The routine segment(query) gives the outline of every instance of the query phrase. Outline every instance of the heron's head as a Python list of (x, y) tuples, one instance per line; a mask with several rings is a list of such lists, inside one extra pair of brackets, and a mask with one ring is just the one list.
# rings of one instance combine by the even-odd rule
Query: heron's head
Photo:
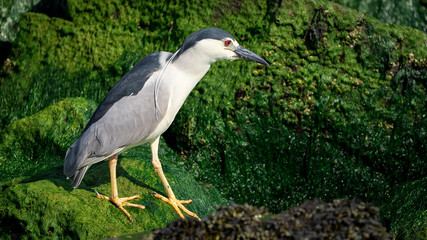
[(235, 38), (225, 31), (217, 28), (206, 28), (193, 33), (188, 37), (186, 38), (179, 51), (179, 55), (186, 53), (186, 55), (195, 59), (203, 59), (210, 64), (216, 61), (224, 59), (230, 60), (241, 59), (245, 59), (265, 65), (270, 65), (265, 60), (256, 54), (239, 45)]

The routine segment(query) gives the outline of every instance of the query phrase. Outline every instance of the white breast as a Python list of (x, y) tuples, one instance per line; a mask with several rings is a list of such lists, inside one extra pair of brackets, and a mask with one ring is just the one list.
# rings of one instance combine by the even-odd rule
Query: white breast
[[(159, 94), (165, 94), (169, 93), (168, 106), (164, 117), (153, 132), (146, 138), (146, 142), (151, 142), (166, 131), (173, 121), (179, 110), (192, 90), (203, 77), (209, 69), (210, 65), (200, 65), (196, 64), (191, 66), (187, 66), (176, 62), (169, 65), (163, 73), (162, 79), (160, 79)], [(193, 71), (183, 71), (183, 69), (190, 69)]]

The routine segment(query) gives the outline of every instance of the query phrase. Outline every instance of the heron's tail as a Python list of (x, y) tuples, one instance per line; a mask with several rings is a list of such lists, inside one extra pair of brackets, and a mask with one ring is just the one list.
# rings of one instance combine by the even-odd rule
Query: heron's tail
[(90, 166), (86, 166), (76, 171), (74, 175), (72, 177), (72, 184), (73, 188), (77, 188), (80, 184), (85, 174), (89, 167)]
[(75, 189), (79, 186), (86, 172), (90, 166), (85, 166), (81, 167), (81, 164), (84, 162), (88, 155), (86, 152), (87, 146), (82, 146), (81, 142), (81, 138), (78, 138), (74, 143), (67, 151), (64, 162), (64, 175), (68, 178), (72, 178), (72, 185)]

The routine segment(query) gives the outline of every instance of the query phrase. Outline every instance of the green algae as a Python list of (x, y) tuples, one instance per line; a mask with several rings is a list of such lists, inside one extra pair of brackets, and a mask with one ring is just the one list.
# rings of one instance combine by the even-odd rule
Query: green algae
[(80, 98), (66, 99), (45, 109), (30, 117), (18, 120), (7, 126), (2, 132), (0, 148), (0, 180), (4, 181), (21, 176), (31, 176), (43, 170), (62, 165), (63, 154), (78, 135), (83, 127), (83, 123), (88, 119), (96, 107), (94, 103)]
[[(129, 210), (135, 221), (131, 223), (121, 211), (108, 202), (96, 198), (95, 190), (106, 195), (110, 195), (109, 171), (106, 163), (97, 164), (88, 171), (79, 189), (72, 189), (70, 180), (66, 179), (62, 172), (64, 152), (79, 135), (95, 106), (93, 102), (78, 98), (64, 100), (32, 116), (14, 122), (4, 129), (1, 147), (0, 218), (2, 238), (22, 238), (26, 239), (53, 238), (81, 238), (85, 239), (102, 238), (150, 230), (161, 227), (178, 217), (172, 207), (151, 195), (153, 191), (165, 195), (163, 187), (151, 165), (151, 153), (148, 146), (138, 147), (121, 154), (117, 173), (119, 194), (123, 197), (138, 194), (143, 196), (133, 202), (145, 205), (146, 210), (134, 209)], [(225, 204), (225, 200), (218, 191), (198, 183), (191, 174), (178, 164), (178, 156), (162, 141), (160, 145), (159, 155), (162, 160), (164, 172), (177, 197), (184, 199), (190, 198), (194, 200), (188, 208), (203, 217), (213, 212), (216, 205)]]
[[(418, 31), (400, 26), (383, 24), (370, 17), (334, 4), (317, 1), (308, 3), (284, 1), (268, 11), (275, 11), (267, 15), (274, 20), (260, 40), (263, 49), (257, 50), (272, 64), (266, 69), (238, 65), (240, 76), (229, 70), (228, 64), (218, 64), (211, 69), (214, 76), (206, 76), (206, 81), (200, 83), (181, 111), (166, 138), (173, 144), (177, 142), (178, 150), (188, 158), (187, 162), (202, 181), (220, 178), (215, 184), (237, 202), (266, 206), (275, 212), (300, 204), (306, 199), (321, 198), (328, 201), (338, 197), (355, 197), (385, 207), (394, 193), (394, 184), (417, 180), (425, 175), (426, 169), (423, 155), (426, 151), (425, 137), (426, 131), (425, 119), (426, 65), (427, 47), (425, 43), (426, 35)], [(386, 221), (393, 221), (396, 216), (388, 214)], [(418, 206), (412, 212), (422, 211), (426, 207)], [(259, 45), (247, 45), (251, 49), (256, 49)], [(410, 224), (419, 220), (409, 220)]]
[[(414, 183), (414, 191), (420, 190), (417, 182), (425, 176), (426, 130), (425, 105), (427, 57), (426, 34), (410, 28), (382, 23), (371, 17), (330, 2), (320, 1), (247, 1), (227, 3), (214, 1), (200, 3), (184, 1), (164, 3), (107, 1), (67, 1), (67, 14), (63, 18), (51, 17), (41, 13), (27, 13), (23, 18), (18, 38), (13, 44), (8, 67), (0, 73), (1, 127), (3, 133), (14, 120), (29, 116), (64, 98), (81, 96), (94, 102), (99, 102), (113, 84), (145, 55), (158, 50), (175, 51), (188, 34), (203, 27), (216, 26), (229, 31), (242, 45), (264, 57), (271, 64), (267, 69), (245, 61), (223, 62), (215, 64), (189, 97), (165, 137), (166, 142), (180, 155), (179, 163), (192, 170), (198, 181), (211, 185), (239, 203), (249, 202), (258, 206), (265, 205), (276, 213), (316, 197), (327, 201), (340, 197), (355, 197), (375, 204), (386, 210), (383, 217), (395, 235), (410, 238), (404, 230), (407, 226), (422, 226), (425, 207), (413, 204), (401, 211), (402, 216), (392, 215), (405, 204), (397, 200), (403, 197), (396, 186)], [(78, 134), (78, 130), (71, 134), (60, 132), (69, 140), (45, 138), (39, 142), (36, 125), (31, 131), (30, 137), (24, 137), (15, 153), (11, 142), (1, 156), (7, 156), (20, 162), (31, 162), (43, 155), (59, 166), (65, 150)], [(87, 174), (83, 186), (95, 186), (100, 182), (108, 183), (108, 176), (97, 177)], [(149, 187), (160, 183), (154, 178), (146, 179), (138, 178), (149, 182)], [(142, 170), (127, 168), (135, 176), (142, 176)], [(416, 227), (416, 234), (423, 237), (423, 227)], [(419, 195), (417, 202), (425, 202), (423, 195)], [(19, 176), (19, 170), (9, 170)], [(101, 191), (109, 192), (106, 185)], [(16, 136), (25, 135), (18, 130)], [(143, 165), (151, 169), (149, 162)], [(397, 204), (390, 204), (391, 199)]]
[(425, 187), (427, 182), (426, 176), (422, 179), (400, 185), (395, 188), (396, 193), (394, 197), (387, 205), (384, 209), (384, 214), (391, 216), (393, 216), (391, 226), (394, 235), (399, 239), (427, 239), (427, 215), (425, 197), (427, 192)]
[(340, 4), (357, 10), (363, 13), (368, 14), (382, 21), (387, 23), (394, 24), (403, 25), (418, 29), (422, 31), (427, 32), (427, 22), (425, 21), (427, 6), (427, 2), (424, 0), (419, 0), (408, 2), (400, 1), (370, 0), (356, 1), (340, 0), (333, 1)]
[[(131, 202), (145, 205), (147, 209), (127, 209), (134, 219), (133, 223), (116, 207), (107, 201), (96, 198), (95, 190), (103, 194), (110, 195), (110, 189), (108, 168), (99, 164), (91, 168), (87, 175), (87, 182), (92, 183), (96, 179), (96, 185), (83, 184), (79, 189), (70, 190), (70, 181), (65, 179), (62, 173), (62, 168), (57, 168), (44, 176), (23, 180), (19, 183), (2, 183), (0, 211), (2, 238), (28, 238), (33, 239), (46, 238), (88, 239), (109, 237), (131, 233), (147, 231), (154, 228), (164, 227), (167, 223), (178, 217), (172, 207), (151, 195), (151, 191), (164, 192), (161, 184), (151, 184), (157, 177), (151, 167), (146, 167), (147, 160), (125, 159), (121, 160), (118, 172), (118, 179), (119, 195), (123, 197), (138, 194), (143, 196)], [(224, 199), (212, 189), (208, 189), (195, 181), (182, 167), (176, 167), (164, 163), (165, 172), (178, 197), (195, 199), (187, 208), (203, 217), (213, 212), (217, 204), (224, 204)], [(133, 171), (140, 171), (139, 175), (132, 175)], [(134, 166), (127, 163), (141, 163)], [(144, 152), (149, 153), (148, 147)]]

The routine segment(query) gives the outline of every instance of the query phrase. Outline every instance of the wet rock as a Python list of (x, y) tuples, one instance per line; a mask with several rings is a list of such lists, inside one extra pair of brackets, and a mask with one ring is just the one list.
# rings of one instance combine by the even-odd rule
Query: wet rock
[(269, 214), (265, 208), (259, 208), (248, 205), (240, 205), (232, 204), (226, 207), (219, 207), (215, 213), (206, 218), (201, 221), (195, 219), (179, 220), (169, 223), (165, 229), (154, 229), (155, 239), (268, 239), (390, 239), (390, 236), (379, 220), (379, 209), (372, 205), (347, 199), (337, 199), (330, 203), (326, 203), (319, 200), (308, 201), (300, 206), (292, 208), (281, 214), (275, 215)]

